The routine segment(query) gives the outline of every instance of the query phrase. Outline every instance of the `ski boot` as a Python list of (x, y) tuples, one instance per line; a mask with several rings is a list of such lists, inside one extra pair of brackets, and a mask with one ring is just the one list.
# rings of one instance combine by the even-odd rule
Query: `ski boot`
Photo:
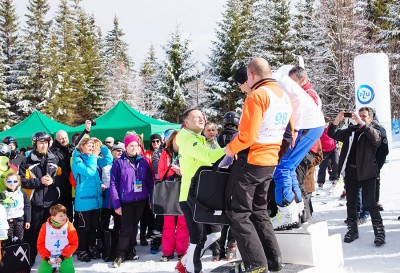
[(277, 230), (290, 229), (294, 227), (297, 227), (299, 222), (301, 222), (300, 217), (298, 212), (299, 210), (299, 205), (293, 200), (288, 206), (282, 207), (278, 205), (278, 212), (275, 217), (271, 219), (274, 230)]
[(226, 255), (226, 259), (227, 261), (231, 261), (236, 259), (236, 244), (235, 240), (230, 240), (229, 242), (228, 240)]
[(350, 243), (359, 238), (358, 231), (358, 225), (356, 220), (355, 219), (347, 218), (347, 221), (348, 231), (344, 237), (344, 242), (346, 243)]
[(158, 235), (153, 235), (151, 239), (150, 246), (150, 250), (151, 254), (157, 254), (161, 245), (161, 241), (162, 239), (161, 234), (156, 234)]
[(384, 245), (386, 243), (385, 238), (385, 232), (384, 227), (382, 223), (382, 221), (378, 221), (374, 220), (372, 222), (375, 236), (374, 243), (377, 247)]

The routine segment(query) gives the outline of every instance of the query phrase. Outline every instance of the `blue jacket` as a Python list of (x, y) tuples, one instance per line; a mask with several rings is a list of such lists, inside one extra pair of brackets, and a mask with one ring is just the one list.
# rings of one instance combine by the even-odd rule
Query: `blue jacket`
[(102, 193), (101, 184), (103, 184), (100, 178), (100, 172), (101, 168), (112, 163), (112, 154), (106, 146), (101, 146), (101, 153), (104, 157), (98, 157), (94, 155), (88, 155), (80, 153), (78, 149), (75, 150), (73, 154), (72, 165), (72, 171), (76, 181), (75, 204), (75, 211), (87, 211), (102, 208)]
[[(145, 200), (151, 197), (154, 185), (154, 181), (150, 167), (147, 161), (142, 156), (138, 156), (133, 164), (125, 153), (120, 158), (114, 161), (111, 171), (110, 186), (111, 197), (114, 209), (118, 209), (121, 207), (121, 203), (127, 203), (141, 200)], [(135, 184), (139, 181), (141, 182), (140, 188), (138, 183), (135, 188)]]

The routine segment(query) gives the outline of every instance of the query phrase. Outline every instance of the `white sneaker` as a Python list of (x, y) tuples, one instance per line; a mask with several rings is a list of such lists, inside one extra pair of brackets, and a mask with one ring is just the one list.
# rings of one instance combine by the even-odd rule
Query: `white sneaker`
[[(298, 204), (293, 200), (288, 206), (284, 207), (282, 207), (278, 206), (278, 212), (275, 217), (271, 218), (272, 224), (274, 229), (282, 229), (289, 228), (293, 226), (297, 226), (299, 222), (299, 215)], [(304, 207), (304, 202), (303, 205)]]
[(336, 184), (337, 186), (337, 181), (335, 180), (336, 181), (331, 181), (331, 188), (329, 192), (331, 194), (333, 194), (335, 190)]

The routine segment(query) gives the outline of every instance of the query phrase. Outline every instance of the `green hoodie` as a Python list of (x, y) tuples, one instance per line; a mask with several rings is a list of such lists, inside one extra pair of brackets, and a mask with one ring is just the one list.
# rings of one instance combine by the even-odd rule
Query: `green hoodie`
[(185, 128), (180, 130), (176, 137), (176, 142), (179, 147), (180, 163), (180, 168), (182, 176), (182, 181), (179, 202), (187, 201), (188, 194), (192, 178), (200, 166), (209, 166), (220, 158), (224, 155), (224, 148), (221, 148), (212, 150), (208, 144), (204, 136), (199, 135), (188, 129)]

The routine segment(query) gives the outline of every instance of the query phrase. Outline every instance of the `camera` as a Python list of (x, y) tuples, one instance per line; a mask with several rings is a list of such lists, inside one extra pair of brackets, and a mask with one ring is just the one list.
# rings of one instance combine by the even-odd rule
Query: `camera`
[(96, 124), (96, 123), (95, 119), (91, 119), (90, 122), (91, 120), (91, 126), (95, 126)]
[(345, 112), (344, 115), (344, 117), (349, 118), (353, 117), (352, 116), (352, 113), (350, 112)]

